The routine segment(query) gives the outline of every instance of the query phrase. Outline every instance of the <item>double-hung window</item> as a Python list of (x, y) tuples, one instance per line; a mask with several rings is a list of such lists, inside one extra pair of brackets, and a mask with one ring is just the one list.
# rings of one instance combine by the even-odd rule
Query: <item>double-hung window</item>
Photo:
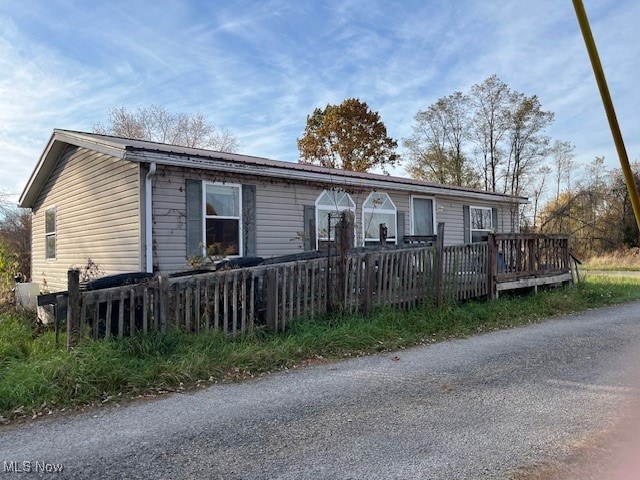
[[(339, 220), (340, 212), (348, 212), (350, 216), (350, 221), (352, 222), (355, 210), (355, 204), (349, 194), (341, 190), (325, 190), (316, 200), (316, 249), (320, 248), (335, 240), (335, 228)], [(331, 214), (331, 225), (329, 222), (329, 214)]]
[(383, 224), (387, 227), (387, 243), (396, 244), (397, 234), (396, 208), (388, 194), (380, 192), (372, 192), (365, 201), (362, 208), (364, 239), (365, 245), (370, 244), (375, 244), (380, 242), (380, 225)]
[(56, 229), (57, 227), (57, 211), (56, 206), (46, 209), (45, 214), (45, 259), (50, 260), (56, 259), (57, 239)]
[(204, 193), (205, 199), (205, 236), (204, 241), (208, 254), (214, 255), (233, 256), (241, 255), (242, 249), (242, 224), (241, 220), (242, 204), (241, 185), (212, 183), (205, 183)]
[(488, 207), (479, 207), (469, 206), (471, 243), (483, 241), (486, 236), (494, 230), (493, 221), (493, 216), (492, 209)]

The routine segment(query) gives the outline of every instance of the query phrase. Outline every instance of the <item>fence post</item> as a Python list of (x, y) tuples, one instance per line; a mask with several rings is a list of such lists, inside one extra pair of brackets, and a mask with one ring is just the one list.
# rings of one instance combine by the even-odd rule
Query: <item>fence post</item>
[(373, 294), (375, 287), (375, 259), (373, 253), (367, 253), (364, 260), (365, 270), (364, 295), (363, 310), (363, 314), (367, 314), (373, 309)]
[(527, 255), (529, 259), (529, 270), (537, 273), (540, 269), (540, 262), (539, 255), (540, 251), (539, 244), (536, 238), (535, 237), (527, 239), (527, 248), (528, 250)]
[(56, 350), (59, 346), (59, 342), (60, 326), (64, 310), (67, 308), (68, 300), (65, 295), (60, 294), (56, 296), (56, 304), (54, 314), (55, 343)]
[(68, 294), (67, 317), (67, 350), (68, 350), (77, 345), (81, 335), (80, 314), (79, 269), (68, 269)]
[[(569, 248), (569, 240), (567, 237), (566, 239), (562, 239), (561, 238), (560, 243), (562, 246), (562, 254), (564, 265), (561, 267), (564, 269), (569, 269), (571, 272), (571, 258)], [(576, 267), (576, 272), (577, 270), (577, 265)]]
[(436, 251), (436, 262), (435, 289), (436, 305), (439, 307), (443, 304), (444, 264), (444, 229), (445, 225), (443, 222), (439, 222), (437, 228)]
[(497, 285), (496, 283), (498, 271), (498, 247), (495, 234), (491, 232), (488, 237), (487, 276), (487, 293), (489, 299), (497, 299)]
[(387, 243), (388, 229), (386, 225), (387, 224), (381, 223), (379, 225), (379, 241), (381, 246), (386, 246)]
[(265, 288), (266, 294), (266, 317), (267, 329), (271, 331), (277, 331), (278, 297), (278, 283), (277, 272), (274, 268), (267, 271)]
[(160, 332), (165, 333), (167, 332), (168, 320), (168, 298), (169, 294), (168, 283), (168, 276), (158, 276), (158, 288), (159, 318), (159, 326)]

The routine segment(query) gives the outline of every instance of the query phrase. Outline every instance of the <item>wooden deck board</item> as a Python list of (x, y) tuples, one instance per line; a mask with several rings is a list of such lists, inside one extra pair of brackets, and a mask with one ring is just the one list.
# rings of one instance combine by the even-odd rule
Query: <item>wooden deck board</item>
[(498, 282), (497, 287), (497, 291), (502, 291), (546, 285), (568, 282), (572, 282), (572, 275), (570, 271), (561, 274), (549, 275), (519, 279), (501, 282)]

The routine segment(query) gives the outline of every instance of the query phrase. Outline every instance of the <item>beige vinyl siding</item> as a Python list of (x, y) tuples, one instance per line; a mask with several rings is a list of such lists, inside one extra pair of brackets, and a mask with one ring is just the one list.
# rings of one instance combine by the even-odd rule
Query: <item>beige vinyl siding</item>
[[(499, 224), (495, 227), (497, 232), (509, 232), (518, 231), (517, 224), (512, 227), (511, 222), (510, 205), (500, 204), (484, 201), (442, 196), (432, 197), (435, 202), (435, 223), (444, 222), (445, 226), (444, 245), (455, 245), (465, 243), (464, 232), (465, 228), (464, 223), (463, 209), (465, 205), (498, 209), (498, 218)], [(410, 225), (409, 221), (407, 227), (409, 233)]]
[[(189, 268), (186, 256), (186, 213), (185, 180), (190, 179), (237, 184), (256, 185), (256, 221), (257, 255), (265, 258), (303, 251), (304, 215), (304, 205), (313, 205), (325, 186), (308, 183), (288, 183), (283, 180), (185, 169), (179, 167), (159, 166), (157, 174), (153, 177), (154, 247), (154, 267), (163, 273)], [(445, 222), (445, 245), (464, 243), (463, 205), (498, 207), (501, 221), (498, 231), (510, 231), (508, 206), (487, 202), (444, 196), (432, 196), (436, 205), (436, 222)], [(397, 212), (403, 212), (405, 223), (404, 234), (411, 234), (411, 192), (379, 189), (378, 191), (388, 193), (396, 207)], [(372, 190), (364, 186), (359, 190), (350, 189), (349, 193), (356, 205), (356, 245), (362, 245), (362, 205)]]
[[(84, 267), (90, 257), (105, 275), (141, 270), (141, 257), (140, 172), (138, 164), (118, 159), (79, 147), (69, 147), (62, 155), (33, 207), (32, 266), (33, 281), (38, 282), (42, 290), (57, 291), (67, 289), (67, 270), (72, 267)], [(56, 259), (45, 260), (45, 232), (44, 221), (45, 211), (52, 206), (56, 206)]]
[[(301, 184), (293, 184), (282, 181), (248, 176), (219, 174), (203, 171), (192, 171), (180, 168), (161, 166), (153, 178), (154, 244), (154, 266), (160, 271), (166, 272), (182, 270), (188, 267), (186, 255), (186, 221), (185, 179), (198, 179), (210, 182), (222, 182), (238, 184), (256, 185), (256, 219), (257, 255), (265, 258), (302, 252), (304, 228), (303, 214), (305, 205), (315, 205), (315, 201), (325, 188), (321, 185)], [(357, 206), (356, 213), (356, 232), (358, 245), (362, 242), (361, 221), (361, 205), (371, 191), (364, 188), (361, 192), (349, 192)], [(404, 201), (406, 216), (404, 221), (408, 221), (408, 201)]]
[(154, 267), (164, 272), (182, 270), (188, 267), (186, 255), (186, 218), (185, 179), (198, 179), (210, 182), (221, 182), (237, 184), (248, 184), (256, 186), (256, 218), (257, 256), (270, 257), (303, 251), (302, 234), (304, 229), (303, 220), (304, 205), (314, 205), (316, 199), (323, 189), (319, 187), (287, 184), (278, 180), (235, 175), (216, 174), (211, 172), (191, 171), (179, 168), (161, 166), (153, 179), (153, 202), (154, 222), (153, 226), (154, 246)]
[(463, 206), (469, 204), (469, 200), (443, 197), (438, 197), (436, 200), (436, 223), (443, 222), (445, 223), (444, 245), (453, 245), (465, 243), (464, 234), (464, 225)]
[(284, 255), (303, 251), (304, 220), (303, 219), (304, 205), (314, 205), (317, 197), (322, 193), (322, 189), (316, 187), (281, 183), (273, 184), (256, 183), (256, 211), (257, 255), (265, 257)]

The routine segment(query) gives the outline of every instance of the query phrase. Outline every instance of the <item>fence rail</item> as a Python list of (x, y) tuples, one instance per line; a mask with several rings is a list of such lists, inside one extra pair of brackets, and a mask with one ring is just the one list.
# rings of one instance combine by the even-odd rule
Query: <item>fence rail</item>
[[(247, 332), (261, 326), (274, 331), (283, 331), (296, 318), (312, 318), (337, 311), (347, 313), (368, 312), (379, 305), (405, 309), (422, 305), (496, 296), (496, 284), (518, 276), (539, 275), (569, 268), (568, 238), (555, 236), (511, 235), (491, 235), (488, 242), (443, 247), (441, 243), (434, 246), (360, 252), (329, 257), (178, 277), (157, 276), (138, 284), (92, 291), (79, 291), (75, 301), (70, 288), (67, 327), (69, 334), (87, 327), (93, 339), (128, 336), (137, 332), (165, 331), (176, 328), (195, 333), (212, 330), (220, 330), (231, 335)], [(69, 286), (74, 284), (71, 269)]]

